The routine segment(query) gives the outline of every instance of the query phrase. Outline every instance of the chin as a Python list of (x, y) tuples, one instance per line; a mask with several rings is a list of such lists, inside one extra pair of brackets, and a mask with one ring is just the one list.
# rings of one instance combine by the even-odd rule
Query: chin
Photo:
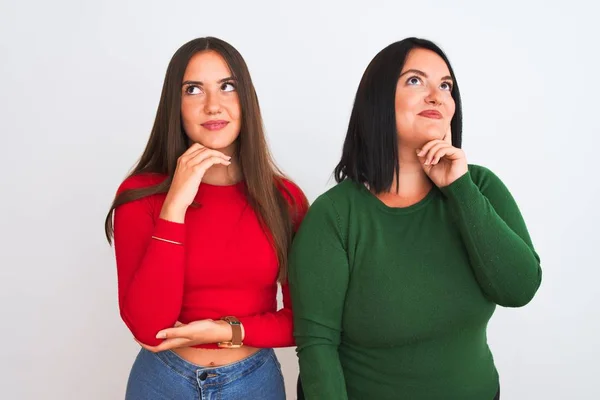
[(207, 140), (209, 141), (201, 141), (200, 143), (204, 146), (215, 150), (222, 151), (226, 149), (231, 147), (234, 143), (234, 141), (229, 141), (217, 140), (213, 141)]
[(206, 147), (212, 149), (221, 151), (230, 147), (236, 142), (237, 136), (233, 134), (224, 132), (211, 132), (208, 134), (204, 134), (199, 137), (196, 141)]
[(410, 147), (421, 148), (427, 143), (433, 140), (439, 139), (443, 139), (443, 135), (440, 135), (439, 130), (430, 130), (432, 131), (419, 132), (409, 137), (401, 137), (398, 139), (406, 145)]
[(419, 140), (423, 142), (423, 144), (432, 140), (443, 139), (445, 135), (445, 132), (443, 128), (441, 128), (439, 124), (428, 124), (428, 126), (424, 126), (422, 130), (419, 132), (418, 136)]
[(439, 131), (435, 132), (429, 132), (425, 135), (423, 136), (422, 141), (425, 143), (434, 140), (441, 140), (444, 138), (444, 134), (442, 134)]
[(442, 121), (422, 118), (412, 125), (408, 126), (403, 130), (399, 126), (398, 131), (399, 140), (404, 142), (407, 145), (419, 148), (430, 141), (444, 138), (447, 127)]

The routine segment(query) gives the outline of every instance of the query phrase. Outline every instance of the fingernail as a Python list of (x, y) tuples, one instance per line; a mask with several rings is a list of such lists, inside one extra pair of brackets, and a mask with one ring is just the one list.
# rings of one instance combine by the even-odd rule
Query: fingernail
[(232, 157), (230, 156), (226, 156), (226, 157), (229, 161)]
[(163, 332), (159, 332), (156, 336), (157, 339), (164, 339), (166, 338), (166, 334)]
[(418, 155), (420, 155), (421, 151), (421, 149), (416, 149), (417, 156)]

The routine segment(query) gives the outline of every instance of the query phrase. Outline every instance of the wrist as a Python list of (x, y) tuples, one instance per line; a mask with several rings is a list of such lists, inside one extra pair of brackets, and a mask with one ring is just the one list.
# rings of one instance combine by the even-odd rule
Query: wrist
[(464, 168), (460, 168), (456, 170), (453, 174), (453, 175), (446, 184), (445, 187), (449, 186), (453, 184), (457, 181), (464, 177), (467, 173), (469, 168), (465, 166)]
[(215, 323), (218, 327), (217, 340), (214, 342), (228, 342), (232, 340), (233, 334), (231, 325), (225, 321), (221, 320), (214, 320)]
[[(233, 337), (233, 334), (231, 325), (227, 322), (223, 320), (218, 320), (214, 321), (219, 325), (219, 338), (222, 339), (218, 341), (222, 342), (231, 341)], [(245, 337), (245, 330), (243, 325), (240, 321), (240, 323), (242, 341)]]
[(441, 192), (449, 199), (460, 200), (464, 200), (465, 195), (469, 197), (473, 189), (479, 191), (471, 179), (471, 175), (469, 171), (466, 172), (452, 182), (444, 187), (440, 187)]
[(245, 334), (244, 328), (241, 322), (237, 317), (233, 316), (225, 316), (220, 319), (221, 322), (228, 325), (227, 334), (227, 339), (223, 341), (218, 342), (218, 346), (224, 348), (239, 348), (243, 346), (243, 342)]
[(187, 210), (187, 206), (183, 206), (179, 205), (169, 202), (165, 201), (161, 210), (160, 218), (173, 222), (180, 223), (184, 223), (185, 219), (185, 215)]

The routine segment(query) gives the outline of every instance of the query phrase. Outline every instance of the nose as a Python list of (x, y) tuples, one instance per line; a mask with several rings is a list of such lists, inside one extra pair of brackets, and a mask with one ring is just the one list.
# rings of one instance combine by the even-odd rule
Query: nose
[(425, 102), (430, 105), (442, 105), (442, 100), (441, 102), (442, 97), (437, 88), (432, 88), (427, 95), (425, 99)]
[(206, 100), (204, 108), (205, 113), (211, 115), (217, 114), (220, 113), (221, 109), (220, 103), (218, 97), (218, 95), (210, 93), (207, 93)]

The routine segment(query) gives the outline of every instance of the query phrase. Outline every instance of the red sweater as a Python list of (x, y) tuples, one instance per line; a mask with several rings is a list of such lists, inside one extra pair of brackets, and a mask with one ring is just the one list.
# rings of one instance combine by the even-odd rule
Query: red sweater
[[(276, 303), (278, 262), (276, 253), (244, 194), (245, 183), (230, 186), (218, 186), (202, 183), (195, 199), (201, 206), (188, 208), (184, 224), (163, 220), (159, 216), (166, 194), (150, 196), (119, 206), (114, 214), (114, 240), (118, 278), (119, 305), (122, 318), (137, 340), (150, 345), (156, 345), (163, 341), (154, 337), (161, 329), (172, 327), (177, 320), (186, 323), (203, 319), (216, 319), (231, 314), (239, 318), (245, 329), (244, 345), (256, 347), (285, 347), (294, 345), (292, 330), (292, 313), (287, 283), (282, 286), (284, 307), (278, 311)], [(283, 183), (294, 199), (281, 189), (288, 202), (296, 205), (292, 212), (296, 229), (307, 209), (306, 199), (300, 188), (285, 179)], [(156, 174), (143, 174), (126, 179), (117, 191), (150, 186), (160, 182), (166, 177)], [(179, 245), (153, 239), (152, 235), (184, 244)], [(216, 343), (194, 347), (217, 348)]]

